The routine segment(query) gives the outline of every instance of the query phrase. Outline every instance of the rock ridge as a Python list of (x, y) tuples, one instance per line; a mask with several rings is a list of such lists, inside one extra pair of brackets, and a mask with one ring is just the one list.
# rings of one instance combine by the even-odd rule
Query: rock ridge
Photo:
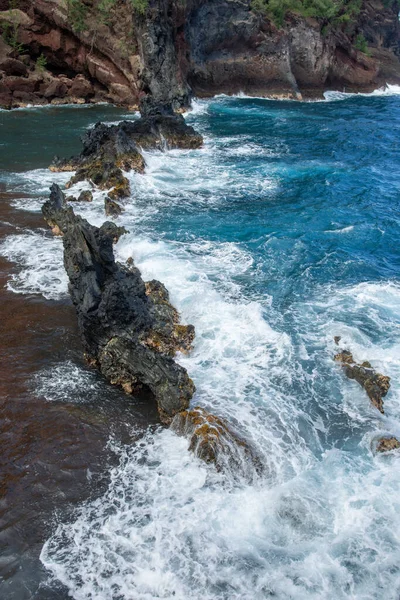
[(159, 282), (153, 281), (145, 284), (138, 269), (133, 264), (123, 265), (115, 261), (112, 247), (116, 226), (108, 222), (99, 228), (90, 225), (86, 220), (75, 214), (58, 185), (53, 183), (49, 200), (42, 207), (43, 216), (51, 228), (57, 227), (63, 236), (64, 252), (64, 263), (69, 279), (69, 291), (77, 312), (79, 328), (87, 360), (98, 368), (111, 383), (121, 386), (127, 393), (134, 393), (143, 387), (148, 388), (155, 397), (162, 423), (170, 423), (175, 414), (187, 408), (195, 390), (195, 386), (184, 368), (172, 360), (177, 351), (189, 351), (194, 337), (194, 327), (180, 324), (178, 312), (170, 305), (167, 289)]

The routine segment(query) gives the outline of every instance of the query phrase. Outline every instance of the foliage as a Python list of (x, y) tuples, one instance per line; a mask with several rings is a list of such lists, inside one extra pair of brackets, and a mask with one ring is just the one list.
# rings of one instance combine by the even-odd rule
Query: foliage
[(132, 6), (137, 14), (141, 15), (145, 14), (148, 7), (148, 0), (130, 0)]
[(22, 54), (24, 51), (24, 47), (18, 40), (19, 23), (10, 23), (6, 22), (2, 24), (2, 37), (5, 43), (12, 47), (18, 54)]
[(354, 43), (354, 47), (358, 50), (366, 54), (366, 55), (370, 55), (370, 53), (368, 49), (367, 41), (362, 33), (361, 33), (357, 35), (357, 36)]
[(43, 72), (46, 68), (47, 64), (47, 60), (45, 56), (42, 54), (37, 58), (36, 63), (36, 68), (39, 72)]
[(99, 0), (98, 4), (97, 5), (97, 10), (99, 14), (100, 19), (104, 24), (108, 24), (111, 10), (113, 9), (116, 3), (116, 0)]
[(68, 17), (70, 21), (73, 30), (78, 33), (84, 31), (87, 27), (86, 22), (86, 18), (88, 10), (87, 6), (80, 0), (67, 0)]
[(361, 8), (362, 0), (251, 0), (251, 6), (252, 10), (259, 12), (270, 18), (280, 29), (283, 25), (286, 17), (289, 12), (300, 14), (301, 16), (318, 18), (325, 21), (325, 36), (327, 32), (327, 24), (337, 25), (351, 21), (359, 14)]

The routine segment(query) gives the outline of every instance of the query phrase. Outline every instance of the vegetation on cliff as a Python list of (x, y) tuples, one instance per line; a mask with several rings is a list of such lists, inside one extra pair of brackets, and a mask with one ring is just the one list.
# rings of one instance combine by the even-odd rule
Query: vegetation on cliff
[(305, 17), (310, 17), (322, 19), (326, 22), (335, 25), (351, 22), (357, 17), (360, 12), (362, 4), (362, 0), (252, 0), (251, 5), (252, 9), (261, 13), (272, 19), (278, 27), (282, 27), (288, 13), (295, 13)]

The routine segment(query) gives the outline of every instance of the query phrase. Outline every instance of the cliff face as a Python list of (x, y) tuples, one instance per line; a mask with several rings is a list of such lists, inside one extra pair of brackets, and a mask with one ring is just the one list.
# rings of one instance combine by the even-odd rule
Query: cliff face
[[(83, 0), (84, 18), (79, 23), (65, 0), (11, 0), (0, 0), (0, 26), (4, 34), (0, 44), (0, 105), (11, 106), (27, 103), (107, 101), (134, 107), (147, 95), (159, 102), (173, 102), (176, 107), (187, 105), (191, 95), (206, 96), (218, 93), (236, 93), (240, 91), (256, 95), (319, 95), (325, 89), (369, 90), (388, 82), (400, 82), (400, 35), (397, 0), (388, 7), (379, 0), (364, 0), (359, 14), (350, 24), (327, 27), (323, 19), (304, 18), (294, 13), (287, 14), (283, 26), (279, 28), (268, 18), (251, 10), (249, 0), (148, 0), (144, 14), (136, 13), (130, 0), (115, 0), (106, 16), (99, 12), (99, 0)], [(355, 41), (360, 35), (367, 45), (364, 52), (355, 48)]]

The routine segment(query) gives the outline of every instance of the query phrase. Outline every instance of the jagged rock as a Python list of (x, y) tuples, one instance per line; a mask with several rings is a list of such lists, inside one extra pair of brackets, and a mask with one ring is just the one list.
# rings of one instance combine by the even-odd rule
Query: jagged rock
[(382, 414), (384, 413), (383, 404), (383, 397), (385, 397), (390, 387), (390, 378), (375, 371), (367, 360), (358, 365), (354, 360), (352, 354), (346, 350), (335, 355), (334, 360), (341, 363), (347, 377), (351, 379), (355, 379), (365, 390), (372, 403)]
[(336, 345), (339, 345), (340, 339), (341, 341), (341, 336), (334, 336), (334, 341)]
[[(53, 228), (57, 226), (63, 235), (64, 253), (64, 263), (69, 279), (69, 290), (78, 315), (78, 323), (87, 359), (96, 366), (111, 383), (119, 385), (130, 394), (144, 386), (152, 392), (157, 402), (161, 420), (165, 423), (170, 423), (175, 414), (187, 408), (195, 388), (185, 369), (173, 361), (171, 353), (146, 341), (154, 335), (165, 336), (169, 326), (173, 330), (175, 323), (167, 323), (168, 318), (164, 310), (146, 294), (146, 287), (139, 271), (134, 265), (128, 267), (116, 262), (113, 254), (112, 245), (115, 232), (108, 223), (99, 228), (93, 226), (81, 217), (74, 214), (72, 207), (65, 202), (65, 197), (58, 185), (52, 185), (50, 199), (42, 206), (42, 213), (47, 223)], [(169, 350), (180, 350), (180, 340), (171, 340)]]
[(193, 127), (187, 125), (183, 116), (174, 112), (171, 104), (154, 104), (150, 102), (141, 105), (142, 117), (136, 121), (125, 122), (121, 124), (129, 137), (133, 138), (138, 146), (145, 149), (160, 148), (158, 149), (173, 148), (190, 149), (200, 148), (203, 144), (203, 137), (195, 131)]
[(120, 205), (109, 197), (105, 197), (105, 214), (108, 216), (114, 217), (118, 216), (122, 213), (122, 209)]
[(111, 237), (113, 241), (113, 243), (116, 243), (120, 238), (120, 237), (128, 232), (125, 227), (121, 226), (118, 226), (114, 223), (110, 221), (106, 221), (108, 222), (103, 223), (102, 228), (103, 232), (107, 235)]
[(145, 291), (147, 295), (157, 309), (154, 313), (155, 319), (155, 325), (146, 335), (145, 343), (149, 347), (153, 348), (166, 354), (172, 356), (178, 351), (188, 353), (191, 349), (195, 334), (195, 328), (191, 325), (184, 325), (180, 324), (179, 314), (175, 308), (170, 303), (168, 291), (163, 284), (156, 280), (153, 280), (145, 283)]
[(78, 201), (76, 197), (74, 196), (70, 195), (65, 198), (66, 202), (76, 202)]
[(400, 442), (397, 438), (393, 437), (388, 437), (390, 438), (380, 438), (377, 443), (376, 447), (376, 451), (381, 453), (388, 452), (394, 450), (400, 449)]
[(93, 200), (93, 195), (91, 191), (89, 190), (83, 190), (79, 195), (78, 199), (76, 199), (80, 202), (92, 202)]
[(130, 196), (130, 187), (128, 179), (124, 176), (123, 171), (135, 171), (143, 174), (145, 166), (145, 161), (138, 148), (162, 148), (166, 146), (176, 148), (197, 148), (201, 146), (203, 141), (201, 136), (191, 127), (186, 124), (182, 115), (176, 115), (170, 106), (153, 106), (147, 117), (143, 117), (135, 121), (125, 121), (117, 125), (108, 126), (99, 122), (82, 137), (83, 149), (80, 155), (66, 160), (55, 159), (50, 167), (53, 172), (62, 171), (77, 170), (66, 187), (87, 179), (102, 190), (110, 190), (108, 196), (113, 200), (123, 199)]
[(201, 407), (195, 407), (194, 409), (183, 411), (176, 415), (172, 421), (171, 428), (176, 434), (189, 438), (189, 450), (201, 459), (208, 463), (215, 463), (217, 470), (225, 470), (236, 471), (242, 474), (258, 472), (262, 471), (262, 465), (259, 459), (250, 448), (247, 443), (242, 440), (219, 418), (209, 413)]
[[(18, 40), (35, 61), (40, 50), (46, 58), (48, 71), (85, 76), (87, 83), (83, 85), (77, 83), (75, 89), (63, 97), (65, 102), (78, 98), (112, 102), (137, 107), (145, 96), (158, 103), (169, 103), (176, 109), (189, 106), (192, 96), (213, 96), (219, 93), (244, 93), (258, 96), (299, 97), (303, 95), (320, 96), (325, 89), (346, 89), (350, 91), (368, 91), (387, 83), (399, 83), (399, 34), (398, 3), (378, 0), (364, 0), (347, 21), (302, 17), (297, 11), (288, 11), (281, 28), (277, 27), (264, 11), (253, 10), (253, 3), (236, 0), (193, 1), (184, 3), (173, 0), (149, 0), (143, 14), (139, 14), (128, 1), (101, 3), (108, 6), (107, 20), (99, 19), (99, 2), (85, 0), (85, 30), (77, 33), (67, 2), (59, 0), (20, 1), (21, 9), (0, 11), (0, 21), (18, 25)], [(357, 35), (365, 35), (371, 57), (356, 50), (354, 44)], [(0, 94), (0, 101), (14, 105), (13, 99)], [(48, 102), (41, 91), (41, 102)], [(3, 0), (1, 9), (9, 5)]]

